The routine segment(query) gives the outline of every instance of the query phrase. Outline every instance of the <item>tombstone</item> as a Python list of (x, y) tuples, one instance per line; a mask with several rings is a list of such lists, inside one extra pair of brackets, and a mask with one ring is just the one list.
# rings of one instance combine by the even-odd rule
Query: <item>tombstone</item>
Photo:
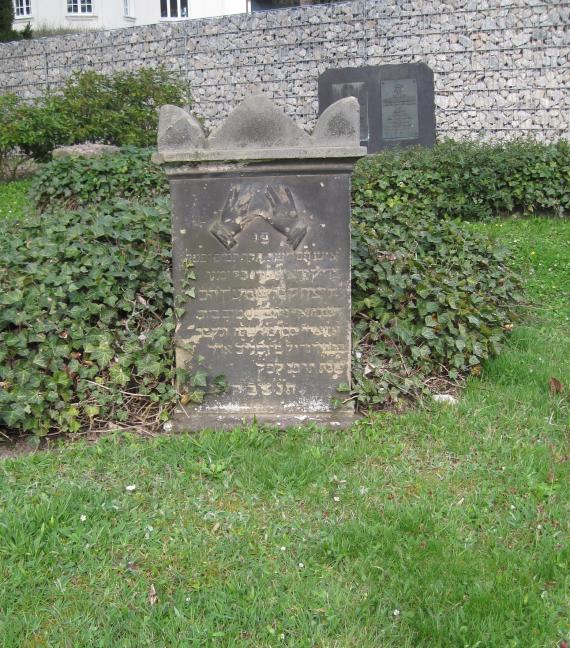
[[(179, 108), (165, 105), (161, 110), (156, 161), (163, 165), (170, 181), (172, 204), (173, 272), (175, 294), (183, 305), (175, 336), (177, 367), (192, 372), (199, 370), (213, 378), (223, 374), (228, 388), (219, 394), (212, 388), (202, 402), (186, 402), (177, 409), (173, 423), (178, 429), (229, 428), (252, 418), (282, 426), (307, 421), (340, 426), (353, 419), (351, 402), (335, 409), (330, 401), (342, 397), (337, 388), (350, 382), (351, 333), (350, 230), (350, 176), (355, 160), (366, 153), (359, 145), (359, 112), (357, 99), (347, 98), (332, 105), (322, 114), (311, 136), (262, 96), (252, 96), (246, 100), (207, 138), (197, 120)], [(189, 282), (195, 298), (187, 297)]]
[(332, 69), (325, 71), (319, 78), (319, 109), (321, 113), (341, 97), (353, 96), (358, 100), (361, 112), (360, 138), (362, 146), (367, 146), (369, 154), (387, 148), (420, 145), (431, 147), (435, 144), (436, 133), (433, 71), (424, 63), (416, 63), (355, 68)]

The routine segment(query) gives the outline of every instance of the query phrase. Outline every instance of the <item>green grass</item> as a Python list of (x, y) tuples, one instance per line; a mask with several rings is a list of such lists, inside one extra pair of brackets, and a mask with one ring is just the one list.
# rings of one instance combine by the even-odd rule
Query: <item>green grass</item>
[(555, 321), (559, 324), (570, 324), (570, 219), (529, 218), (503, 220), (482, 224), (470, 224), (474, 228), (497, 237), (513, 252), (514, 265), (525, 277), (526, 290), (533, 303), (532, 310), (550, 322)]
[(27, 195), (31, 182), (30, 180), (21, 180), (13, 182), (0, 182), (0, 220), (4, 218), (12, 218), (17, 216), (24, 212), (28, 202)]
[[(273, 431), (253, 427), (224, 434), (210, 432), (146, 439), (120, 434), (0, 463), (0, 636), (4, 647), (281, 646), (332, 648), (435, 647), (554, 647), (570, 634), (569, 508), (568, 503), (570, 408), (570, 296), (570, 222), (535, 219), (476, 225), (515, 245), (515, 257), (527, 283), (531, 305), (504, 355), (486, 365), (482, 379), (470, 381), (458, 407), (431, 405), (403, 415), (386, 414), (358, 423), (349, 433), (309, 428)], [(549, 394), (548, 379), (554, 376), (566, 385), (565, 394)]]

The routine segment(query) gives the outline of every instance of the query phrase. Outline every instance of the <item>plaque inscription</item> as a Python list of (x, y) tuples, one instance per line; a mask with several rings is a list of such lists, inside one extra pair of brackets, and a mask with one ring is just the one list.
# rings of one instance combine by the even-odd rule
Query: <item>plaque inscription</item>
[(382, 128), (382, 137), (386, 140), (400, 140), (417, 139), (419, 134), (418, 95), (416, 79), (400, 79), (398, 80), (385, 80), (381, 82)]

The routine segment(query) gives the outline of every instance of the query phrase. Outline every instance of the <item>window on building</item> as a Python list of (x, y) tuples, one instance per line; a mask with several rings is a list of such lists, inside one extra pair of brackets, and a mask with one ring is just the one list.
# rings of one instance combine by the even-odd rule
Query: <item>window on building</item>
[(183, 18), (187, 18), (189, 14), (189, 7), (188, 9), (189, 1), (187, 0), (160, 0), (161, 12), (161, 18), (166, 19)]
[(93, 0), (67, 0), (67, 9), (68, 13), (75, 14), (89, 14), (93, 13)]
[(32, 12), (31, 9), (31, 0), (15, 0), (15, 17), (21, 17), (30, 16)]
[(127, 17), (134, 17), (134, 0), (124, 0), (124, 16)]

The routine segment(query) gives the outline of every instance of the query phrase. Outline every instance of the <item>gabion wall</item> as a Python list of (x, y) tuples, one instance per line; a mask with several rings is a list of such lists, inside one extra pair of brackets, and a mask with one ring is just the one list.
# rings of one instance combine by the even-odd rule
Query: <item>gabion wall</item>
[(261, 91), (271, 97), (301, 124), (312, 128), (318, 112), (317, 76), (327, 68), (424, 61), (434, 70), (436, 87), (436, 118), (439, 137), (502, 139), (529, 135), (548, 142), (570, 135), (570, 0), (361, 0), (353, 2), (298, 8), (63, 36), (0, 45), (0, 92), (13, 91), (29, 99), (56, 88), (77, 70), (92, 69), (106, 73), (119, 70), (162, 65), (187, 79), (195, 100), (194, 110), (211, 127), (216, 125), (247, 95)]

